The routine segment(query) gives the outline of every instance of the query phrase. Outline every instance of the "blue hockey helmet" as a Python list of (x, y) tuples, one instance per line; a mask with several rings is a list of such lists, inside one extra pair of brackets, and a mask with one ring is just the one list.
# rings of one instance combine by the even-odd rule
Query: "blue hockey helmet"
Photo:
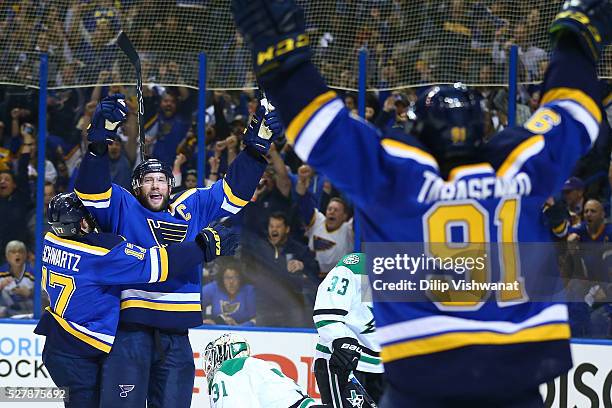
[(172, 170), (168, 165), (159, 160), (155, 158), (150, 158), (138, 164), (134, 170), (132, 176), (132, 187), (134, 194), (136, 194), (136, 190), (141, 187), (143, 178), (146, 174), (160, 172), (166, 175), (168, 182), (169, 188), (174, 188), (174, 178)]
[(62, 237), (72, 237), (81, 234), (81, 220), (84, 219), (94, 228), (95, 224), (93, 218), (78, 197), (73, 193), (62, 193), (53, 197), (49, 203), (47, 211), (47, 218), (52, 230), (55, 235)]
[(429, 148), (433, 155), (440, 161), (470, 157), (483, 140), (484, 134), (484, 121), (480, 103), (481, 99), (480, 95), (459, 82), (451, 85), (432, 86), (417, 100), (415, 112), (416, 117), (409, 130), (410, 133), (419, 138), (422, 143)]

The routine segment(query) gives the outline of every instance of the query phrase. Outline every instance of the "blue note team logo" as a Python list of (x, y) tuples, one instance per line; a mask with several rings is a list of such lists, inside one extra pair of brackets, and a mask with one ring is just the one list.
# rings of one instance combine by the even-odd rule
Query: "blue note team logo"
[(131, 392), (135, 387), (135, 385), (118, 385), (121, 391), (118, 395), (122, 398), (127, 398), (129, 392)]

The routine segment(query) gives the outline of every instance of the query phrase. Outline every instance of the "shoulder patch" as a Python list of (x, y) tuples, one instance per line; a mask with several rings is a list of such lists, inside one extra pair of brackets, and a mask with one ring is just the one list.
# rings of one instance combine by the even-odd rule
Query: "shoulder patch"
[(336, 266), (343, 266), (351, 270), (354, 274), (361, 275), (367, 275), (366, 266), (365, 253), (352, 253), (345, 256), (340, 260)]
[(241, 358), (236, 358), (224, 361), (219, 370), (219, 371), (229, 376), (232, 376), (241, 370), (244, 366), (245, 362), (248, 357), (239, 357)]

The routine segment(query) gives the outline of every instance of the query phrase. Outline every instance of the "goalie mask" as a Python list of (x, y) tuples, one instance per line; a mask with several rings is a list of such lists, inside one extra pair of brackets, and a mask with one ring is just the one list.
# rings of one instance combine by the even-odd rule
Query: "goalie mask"
[(250, 356), (250, 346), (244, 338), (235, 334), (227, 333), (212, 341), (206, 346), (204, 353), (204, 369), (206, 377), (209, 383), (213, 380), (214, 376), (224, 362), (230, 359)]

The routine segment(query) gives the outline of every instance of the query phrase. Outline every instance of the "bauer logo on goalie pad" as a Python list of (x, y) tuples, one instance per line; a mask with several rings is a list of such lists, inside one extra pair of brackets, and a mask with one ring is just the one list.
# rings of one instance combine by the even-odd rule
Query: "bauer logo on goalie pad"
[(129, 392), (131, 392), (135, 387), (135, 385), (118, 385), (121, 391), (120, 390), (119, 396), (122, 398), (127, 398)]
[(363, 395), (359, 394), (354, 390), (350, 390), (350, 398), (347, 398), (347, 400), (351, 405), (352, 407), (357, 408), (362, 408), (364, 402), (364, 398)]
[(161, 245), (178, 242), (182, 242), (185, 238), (188, 230), (188, 225), (173, 223), (151, 219), (147, 219), (149, 227), (158, 245)]

